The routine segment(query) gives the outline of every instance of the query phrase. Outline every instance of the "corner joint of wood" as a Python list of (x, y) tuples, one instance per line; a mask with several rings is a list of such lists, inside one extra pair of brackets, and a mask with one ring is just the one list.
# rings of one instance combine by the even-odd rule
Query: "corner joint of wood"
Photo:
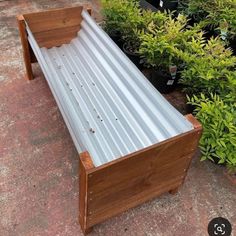
[(18, 21), (24, 21), (24, 16), (22, 15), (17, 15), (16, 18)]
[(87, 11), (91, 17), (92, 14), (92, 10), (91, 7), (87, 7)]
[(90, 170), (94, 168), (95, 168), (95, 167), (92, 160), (90, 155), (88, 151), (86, 151), (84, 152), (80, 154), (79, 153), (80, 160), (83, 165), (85, 169), (86, 170)]
[(186, 116), (185, 114), (185, 118), (190, 122), (191, 122), (195, 130), (196, 129), (200, 129), (201, 131), (202, 127), (202, 126), (200, 122), (191, 114), (187, 114)]

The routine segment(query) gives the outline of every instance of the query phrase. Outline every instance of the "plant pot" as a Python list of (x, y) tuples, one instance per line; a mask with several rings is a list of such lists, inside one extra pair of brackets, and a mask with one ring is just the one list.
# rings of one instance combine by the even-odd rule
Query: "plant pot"
[(148, 2), (144, 0), (140, 0), (139, 3), (140, 7), (144, 9), (154, 11), (154, 12), (158, 11), (158, 9)]
[(160, 0), (145, 0), (156, 8), (158, 8), (160, 3)]
[(211, 37), (217, 37), (218, 36), (213, 27), (214, 26), (208, 25), (203, 28), (204, 33), (204, 37), (209, 40)]
[(172, 11), (177, 10), (178, 5), (178, 1), (176, 0), (147, 0), (147, 2), (151, 4), (156, 8), (161, 11), (168, 10)]
[(109, 33), (110, 38), (116, 43), (118, 47), (122, 49), (123, 47), (123, 40), (121, 36), (121, 33), (118, 31), (113, 31)]
[(229, 41), (229, 46), (232, 50), (234, 55), (236, 55), (236, 37), (235, 37)]
[(127, 45), (129, 44), (125, 43), (123, 45), (123, 50), (124, 52), (131, 61), (141, 70), (143, 67), (143, 66), (140, 61), (141, 61), (140, 56), (139, 54), (132, 52), (129, 50)]
[(191, 114), (190, 113), (192, 114), (194, 111), (196, 107), (197, 106), (195, 106), (191, 104), (186, 104), (186, 110), (187, 114)]
[(168, 10), (172, 11), (176, 11), (178, 7), (178, 1), (174, 0), (161, 0), (159, 1), (159, 5), (158, 9), (161, 11)]
[(150, 79), (149, 80), (157, 90), (161, 93), (166, 94), (172, 92), (175, 88), (177, 84), (178, 78), (173, 79), (170, 74), (163, 73), (162, 71), (155, 69), (153, 69), (151, 75)]

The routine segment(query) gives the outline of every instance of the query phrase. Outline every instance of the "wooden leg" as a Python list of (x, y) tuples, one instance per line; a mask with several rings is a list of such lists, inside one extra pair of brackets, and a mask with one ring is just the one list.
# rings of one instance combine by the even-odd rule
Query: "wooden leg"
[(176, 188), (169, 191), (169, 193), (173, 195), (177, 193), (179, 189), (179, 187)]
[(91, 233), (93, 229), (92, 227), (85, 229), (85, 231), (83, 231), (84, 235), (87, 235)]
[(82, 230), (85, 235), (91, 232), (92, 231), (92, 227), (90, 226), (88, 226), (88, 214), (89, 216), (88, 209), (88, 170), (94, 168), (94, 166), (88, 152), (85, 152), (80, 154), (79, 163), (79, 222)]
[(29, 45), (27, 36), (25, 23), (24, 21), (24, 17), (21, 15), (17, 17), (19, 31), (22, 45), (23, 51), (24, 63), (25, 63), (27, 78), (30, 80), (34, 79), (33, 78), (32, 66), (31, 64), (32, 52), (30, 52), (30, 45)]

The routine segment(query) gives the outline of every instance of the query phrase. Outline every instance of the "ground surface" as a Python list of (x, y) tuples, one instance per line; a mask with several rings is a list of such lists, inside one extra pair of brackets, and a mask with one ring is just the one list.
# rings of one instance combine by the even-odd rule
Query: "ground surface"
[[(25, 81), (24, 68), (22, 61), (21, 48), (15, 18), (16, 14), (54, 7), (70, 6), (82, 3), (91, 3), (98, 19), (99, 6), (97, 1), (72, 1), (60, 0), (56, 1), (42, 0), (13, 0), (9, 1), (0, 1), (0, 150), (0, 236), (44, 236), (48, 235), (73, 236), (82, 235), (78, 221), (78, 156), (63, 120), (42, 74), (40, 69), (36, 65), (35, 72), (36, 79), (31, 82)], [(115, 235), (142, 236), (146, 235), (161, 236), (202, 236), (207, 235), (207, 223), (214, 217), (221, 216), (229, 218), (236, 232), (236, 188), (224, 177), (222, 168), (208, 162), (199, 162), (199, 157), (195, 156), (185, 183), (176, 196), (166, 194), (138, 207), (134, 208), (95, 227), (92, 235), (111, 236)], [(177, 92), (166, 97), (181, 110), (183, 109), (183, 97)]]

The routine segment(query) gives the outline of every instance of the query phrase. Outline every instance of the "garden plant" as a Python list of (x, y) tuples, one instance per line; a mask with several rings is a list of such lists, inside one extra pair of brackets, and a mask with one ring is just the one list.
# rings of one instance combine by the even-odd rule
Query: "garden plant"
[(146, 65), (153, 68), (152, 72), (151, 81), (156, 87), (159, 91), (164, 93), (169, 92), (177, 81), (176, 77), (178, 71), (182, 70), (183, 64), (182, 58), (178, 57), (176, 53), (176, 49), (184, 50), (185, 44), (193, 38), (196, 37), (202, 36), (202, 33), (197, 26), (193, 27), (187, 26), (187, 20), (186, 16), (179, 14), (177, 18), (173, 17), (173, 14), (165, 12), (161, 13), (160, 12), (154, 14), (153, 18), (162, 18), (164, 21), (152, 21), (147, 25), (146, 29), (140, 32), (140, 53), (145, 59)]

